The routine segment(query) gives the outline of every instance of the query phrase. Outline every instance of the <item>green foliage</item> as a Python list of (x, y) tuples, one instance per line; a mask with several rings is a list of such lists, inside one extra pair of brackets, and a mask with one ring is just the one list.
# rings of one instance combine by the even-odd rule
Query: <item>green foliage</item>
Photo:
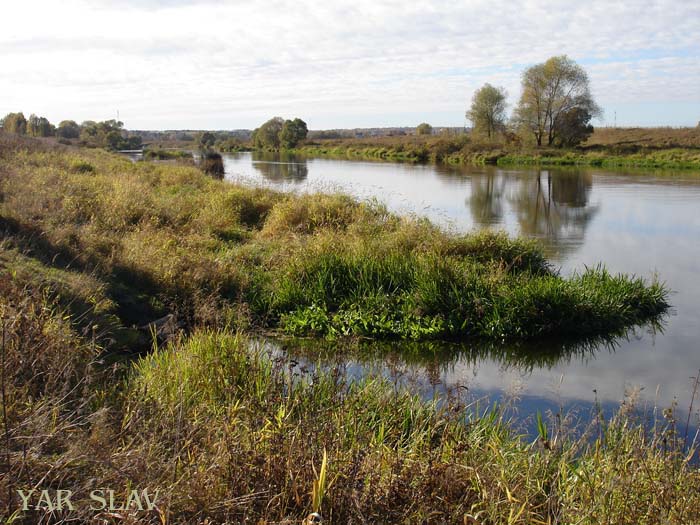
[(229, 138), (217, 140), (215, 144), (215, 149), (219, 151), (226, 152), (232, 152), (246, 151), (251, 148), (247, 147), (241, 139), (234, 137)]
[(578, 145), (588, 139), (593, 132), (593, 127), (590, 123), (592, 115), (586, 108), (576, 107), (565, 112), (560, 116), (557, 127), (557, 132), (553, 142), (556, 147), (573, 147)]
[(255, 148), (266, 150), (274, 150), (295, 148), (298, 144), (306, 138), (308, 131), (306, 123), (302, 120), (298, 118), (291, 120), (285, 120), (280, 117), (274, 117), (263, 124), (253, 132), (252, 139)]
[(95, 147), (99, 147), (111, 150), (121, 150), (138, 149), (141, 147), (142, 141), (139, 136), (129, 136), (123, 129), (123, 123), (115, 120), (109, 120), (100, 122), (86, 121), (81, 124), (80, 140), (87, 145)]
[(198, 136), (197, 140), (198, 146), (200, 150), (205, 150), (209, 149), (213, 147), (216, 141), (216, 136), (213, 132), (205, 131)]
[(56, 136), (62, 138), (68, 139), (72, 139), (79, 138), (80, 134), (80, 127), (75, 121), (71, 120), (65, 120), (60, 122), (56, 130)]
[(416, 134), (419, 135), (432, 135), (433, 131), (433, 129), (431, 125), (425, 122), (420, 124), (416, 127)]
[(294, 148), (302, 141), (306, 138), (308, 131), (306, 123), (302, 120), (296, 117), (294, 120), (285, 120), (285, 121), (279, 135), (280, 148), (289, 149)]
[(482, 263), (468, 257), (448, 256), (444, 251), (439, 254), (380, 250), (376, 245), (364, 250), (356, 249), (349, 253), (333, 248), (302, 257), (281, 275), (272, 277), (270, 313), (282, 318), (282, 326), (294, 335), (358, 335), (379, 338), (404, 338), (408, 339), (473, 337), (505, 339), (528, 339), (552, 336), (581, 337), (614, 332), (658, 315), (666, 309), (666, 290), (658, 284), (612, 276), (602, 269), (590, 270), (567, 281), (545, 271), (538, 275), (511, 266), (507, 272), (494, 271), (492, 259)]
[(277, 150), (280, 146), (280, 134), (284, 126), (284, 120), (280, 117), (274, 117), (266, 122), (258, 128), (253, 131), (252, 140), (255, 147), (259, 149), (266, 149)]
[(470, 108), (465, 115), (472, 122), (475, 133), (484, 134), (490, 139), (497, 133), (505, 129), (506, 110), (507, 104), (506, 105), (507, 94), (504, 88), (499, 87), (497, 88), (487, 83), (475, 92), (473, 96)]
[(638, 153), (624, 154), (602, 151), (579, 151), (563, 153), (558, 150), (540, 150), (529, 153), (511, 153), (500, 156), (497, 161), (498, 165), (507, 166), (511, 165), (574, 166), (633, 167), (659, 169), (700, 169), (700, 153), (694, 149), (674, 149), (661, 150), (651, 149), (641, 149)]
[(161, 149), (155, 149), (149, 148), (144, 151), (144, 159), (149, 160), (179, 160), (184, 161), (193, 159), (193, 155), (191, 152), (179, 150)]

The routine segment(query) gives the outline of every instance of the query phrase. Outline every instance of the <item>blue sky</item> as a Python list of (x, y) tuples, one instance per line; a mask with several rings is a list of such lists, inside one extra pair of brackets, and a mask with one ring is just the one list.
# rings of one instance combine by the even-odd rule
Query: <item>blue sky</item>
[(487, 82), (507, 88), (511, 107), (517, 102), (521, 70), (556, 54), (567, 54), (587, 69), (595, 97), (604, 110), (603, 124), (634, 125), (695, 126), (700, 120), (700, 1), (568, 1), (446, 0), (364, 0), (319, 2), (308, 0), (225, 1), (221, 0), (91, 0), (11, 1), (3, 7), (3, 31), (0, 36), (3, 75), (0, 79), (0, 114), (18, 110), (47, 116), (52, 121), (114, 118), (117, 114), (132, 129), (214, 129), (253, 128), (271, 116), (302, 117), (312, 129), (348, 127), (414, 125), (425, 120), (435, 125), (463, 126), (465, 109), (475, 89)]

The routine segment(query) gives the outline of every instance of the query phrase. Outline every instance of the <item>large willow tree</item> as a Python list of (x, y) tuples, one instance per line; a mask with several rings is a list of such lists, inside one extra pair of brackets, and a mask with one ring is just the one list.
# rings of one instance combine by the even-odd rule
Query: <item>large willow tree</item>
[(550, 58), (544, 63), (535, 65), (524, 71), (522, 78), (522, 95), (513, 117), (522, 132), (534, 137), (537, 145), (571, 145), (584, 139), (592, 130), (589, 120), (600, 114), (600, 109), (593, 99), (590, 88), (588, 75), (584, 69), (566, 56), (562, 55)]

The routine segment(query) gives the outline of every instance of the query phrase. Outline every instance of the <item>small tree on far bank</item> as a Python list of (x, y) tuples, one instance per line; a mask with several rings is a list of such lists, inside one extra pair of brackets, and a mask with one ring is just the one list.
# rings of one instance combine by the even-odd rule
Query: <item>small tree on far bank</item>
[(432, 127), (429, 123), (423, 122), (416, 127), (416, 135), (432, 135), (433, 131)]
[(507, 94), (505, 89), (501, 87), (496, 87), (488, 83), (475, 92), (473, 96), (470, 108), (466, 113), (466, 117), (472, 122), (473, 128), (476, 133), (485, 134), (490, 140), (498, 133), (505, 129), (507, 102), (506, 104)]

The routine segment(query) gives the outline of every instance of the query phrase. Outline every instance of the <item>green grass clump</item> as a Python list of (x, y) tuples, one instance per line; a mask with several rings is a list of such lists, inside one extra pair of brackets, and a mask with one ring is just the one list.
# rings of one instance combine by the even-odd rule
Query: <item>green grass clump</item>
[(430, 253), (396, 252), (383, 253), (372, 248), (348, 253), (336, 247), (295, 260), (282, 274), (271, 279), (269, 312), (280, 317), (283, 329), (294, 335), (356, 336), (417, 339), (430, 338), (466, 338), (530, 339), (541, 337), (583, 337), (620, 331), (624, 327), (641, 323), (661, 314), (666, 308), (666, 290), (658, 283), (647, 284), (644, 280), (611, 275), (602, 268), (592, 269), (566, 280), (552, 273), (533, 274), (529, 269), (494, 267), (493, 263)]

